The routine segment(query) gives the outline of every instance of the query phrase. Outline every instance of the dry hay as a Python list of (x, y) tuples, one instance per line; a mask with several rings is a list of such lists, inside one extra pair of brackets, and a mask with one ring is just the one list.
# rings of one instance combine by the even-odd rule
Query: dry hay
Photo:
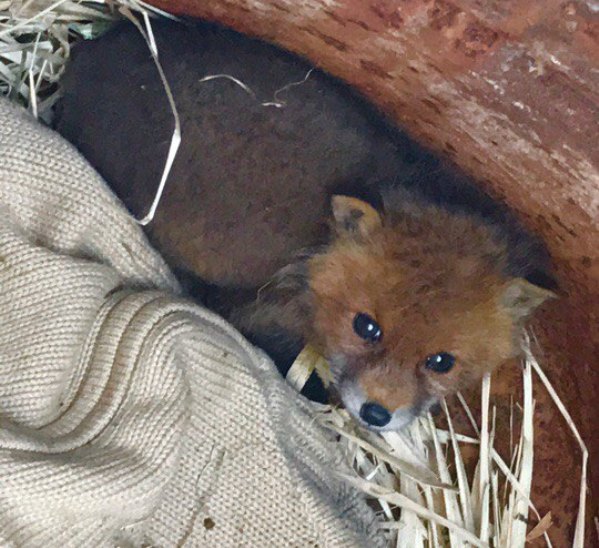
[[(522, 377), (524, 398), (518, 409), (520, 429), (518, 440), (513, 444), (509, 462), (503, 460), (494, 446), (495, 410), (489, 404), (490, 378), (486, 377), (482, 384), (482, 410), (479, 422), (474, 418), (464, 398), (459, 397), (476, 435), (466, 436), (455, 432), (447, 405), (443, 403), (447, 429), (438, 428), (431, 416), (420, 418), (402, 432), (377, 434), (359, 427), (343, 409), (320, 405), (316, 416), (319, 423), (338, 434), (339, 445), (355, 473), (346, 479), (364, 492), (378, 508), (383, 532), (389, 538), (389, 546), (406, 547), (484, 546), (517, 548), (536, 538), (543, 537), (547, 546), (551, 546), (550, 537), (551, 515), (540, 516), (530, 498), (533, 473), (534, 429), (533, 379), (537, 378), (549, 393), (579, 443), (582, 455), (582, 468), (579, 508), (573, 547), (582, 548), (584, 544), (587, 450), (570, 416), (531, 352), (530, 340), (526, 337), (523, 342), (524, 354)], [(153, 54), (171, 104), (175, 125), (170, 150), (152, 208), (140, 224), (150, 222), (156, 209), (181, 137), (175, 105), (158, 61), (158, 53), (152, 37), (150, 16), (165, 14), (139, 1), (7, 0), (0, 0), (0, 93), (24, 105), (43, 121), (49, 121), (52, 107), (58, 96), (57, 83), (69, 58), (71, 44), (75, 41), (97, 36), (116, 18), (124, 16), (135, 19)], [(326, 364), (308, 347), (300, 356), (288, 374), (288, 380), (298, 388), (302, 386), (314, 368), (326, 376)], [(478, 451), (478, 461), (473, 477), (468, 477), (462, 453), (465, 446), (475, 446)], [(249, 89), (232, 75), (214, 75), (206, 78), (231, 78), (251, 93)], [(525, 517), (529, 515), (537, 524), (529, 531)]]

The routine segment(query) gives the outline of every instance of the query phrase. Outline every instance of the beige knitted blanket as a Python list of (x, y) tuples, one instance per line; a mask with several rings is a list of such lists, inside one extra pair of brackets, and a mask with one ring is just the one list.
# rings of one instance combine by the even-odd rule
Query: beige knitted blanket
[(34, 121), (25, 111), (0, 98), (0, 435), (0, 545), (5, 546), (215, 546), (375, 546), (381, 543), (374, 516), (358, 493), (336, 478), (334, 471), (345, 467), (332, 439), (313, 422), (312, 410), (280, 379), (271, 362), (218, 317), (175, 296), (179, 288), (161, 259), (148, 245), (142, 233), (94, 171), (66, 142)]

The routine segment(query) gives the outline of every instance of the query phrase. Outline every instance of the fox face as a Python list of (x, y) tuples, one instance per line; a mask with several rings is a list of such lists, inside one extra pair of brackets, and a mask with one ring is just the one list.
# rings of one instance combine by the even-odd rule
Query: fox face
[(309, 320), (303, 327), (305, 339), (318, 347), (330, 363), (336, 389), (347, 410), (362, 424), (375, 430), (396, 430), (405, 426), (444, 396), (456, 392), (519, 353), (519, 341), (523, 321), (542, 303), (553, 295), (550, 291), (506, 274), (506, 245), (495, 238), (491, 228), (471, 217), (448, 212), (435, 206), (409, 208), (397, 214), (381, 214), (368, 204), (353, 198), (336, 196), (332, 204), (336, 237), (325, 251), (308, 259), (305, 301), (310, 309)]

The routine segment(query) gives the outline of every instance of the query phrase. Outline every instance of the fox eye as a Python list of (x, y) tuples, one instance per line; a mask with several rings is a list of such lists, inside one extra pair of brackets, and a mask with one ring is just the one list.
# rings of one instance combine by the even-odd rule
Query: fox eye
[(363, 339), (369, 342), (374, 343), (378, 342), (382, 336), (382, 330), (375, 320), (367, 314), (363, 313), (359, 313), (354, 317), (353, 324), (353, 328), (356, 334)]
[(427, 357), (425, 362), (426, 368), (438, 373), (445, 373), (452, 369), (455, 363), (455, 357), (451, 354), (444, 352), (434, 354)]

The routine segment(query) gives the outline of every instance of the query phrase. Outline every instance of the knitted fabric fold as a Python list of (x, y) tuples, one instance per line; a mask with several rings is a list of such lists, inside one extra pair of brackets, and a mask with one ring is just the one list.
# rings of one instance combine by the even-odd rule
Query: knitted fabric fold
[(339, 480), (335, 472), (348, 470), (330, 435), (313, 422), (314, 409), (283, 382), (269, 359), (218, 316), (178, 296), (179, 286), (161, 258), (147, 243), (143, 233), (100, 178), (71, 146), (32, 119), (25, 111), (0, 98), (0, 401), (0, 545), (5, 546), (375, 546), (383, 544), (376, 520), (360, 494)]

